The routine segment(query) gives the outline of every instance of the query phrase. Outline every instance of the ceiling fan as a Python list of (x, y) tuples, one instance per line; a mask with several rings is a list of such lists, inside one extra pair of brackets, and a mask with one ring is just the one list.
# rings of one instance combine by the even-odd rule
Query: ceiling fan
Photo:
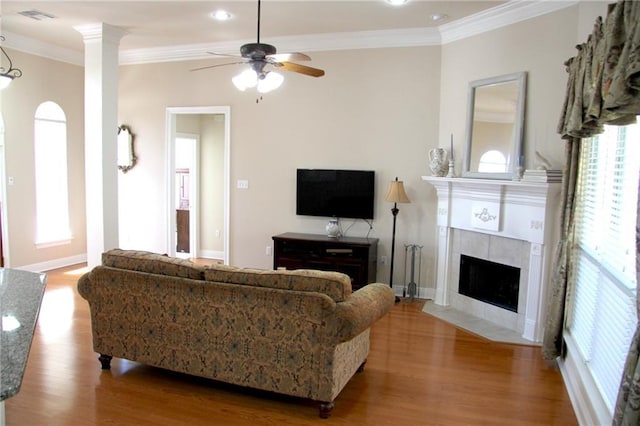
[[(325, 74), (324, 70), (295, 63), (289, 61), (308, 61), (312, 59), (307, 55), (297, 52), (278, 54), (275, 46), (260, 42), (261, 0), (258, 0), (257, 29), (257, 42), (242, 45), (240, 49), (240, 56), (246, 60), (239, 62), (233, 62), (202, 67), (190, 70), (195, 71), (222, 66), (248, 63), (250, 68), (233, 78), (233, 83), (238, 89), (243, 91), (248, 88), (257, 86), (258, 92), (265, 93), (278, 88), (285, 78), (280, 74), (271, 70), (281, 70), (293, 72), (313, 77), (320, 77)], [(207, 52), (214, 55), (237, 57), (238, 56)]]

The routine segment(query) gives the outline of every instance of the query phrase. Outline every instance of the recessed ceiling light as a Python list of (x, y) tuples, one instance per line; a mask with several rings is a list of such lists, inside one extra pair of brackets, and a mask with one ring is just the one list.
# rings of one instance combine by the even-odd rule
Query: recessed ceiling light
[(396, 6), (400, 6), (405, 4), (409, 1), (407, 0), (385, 0), (391, 5)]
[(431, 15), (431, 19), (434, 21), (440, 21), (445, 19), (448, 18), (448, 15), (444, 14), (437, 13)]
[(217, 10), (219, 11), (211, 12), (210, 16), (214, 19), (221, 21), (223, 21), (231, 19), (232, 15), (228, 12), (223, 10)]

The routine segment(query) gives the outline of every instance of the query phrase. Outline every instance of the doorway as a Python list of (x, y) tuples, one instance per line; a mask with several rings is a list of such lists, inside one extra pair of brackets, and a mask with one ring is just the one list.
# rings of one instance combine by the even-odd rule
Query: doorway
[[(167, 251), (170, 255), (189, 257), (203, 257), (223, 260), (224, 264), (229, 264), (229, 222), (230, 142), (230, 107), (171, 107), (166, 109), (167, 135), (167, 176), (168, 180), (167, 209)], [(188, 243), (185, 236), (184, 218), (181, 223), (184, 229), (178, 230), (178, 210), (185, 210), (188, 205), (188, 214), (180, 213), (188, 218)], [(177, 158), (185, 155), (191, 158), (186, 172), (183, 160)], [(184, 139), (195, 139), (197, 142), (184, 142)], [(194, 148), (181, 148), (184, 144), (188, 146), (194, 144)], [(217, 245), (212, 250), (212, 244)]]
[(176, 133), (175, 144), (175, 193), (176, 231), (176, 256), (181, 257), (197, 257), (199, 248), (198, 239), (199, 222), (198, 218), (199, 204), (198, 198), (199, 194), (198, 188), (200, 175), (198, 170), (199, 146), (199, 134)]

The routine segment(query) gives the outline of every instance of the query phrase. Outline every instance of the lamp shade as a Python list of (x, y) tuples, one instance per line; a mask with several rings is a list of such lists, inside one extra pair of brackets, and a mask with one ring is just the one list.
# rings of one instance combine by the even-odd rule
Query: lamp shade
[(244, 91), (248, 88), (255, 87), (258, 82), (258, 76), (255, 70), (251, 69), (247, 69), (231, 79), (238, 90)]
[(281, 74), (271, 71), (264, 75), (264, 77), (258, 79), (257, 86), (258, 92), (263, 93), (267, 93), (278, 88), (283, 82), (284, 78)]
[(1, 90), (9, 86), (13, 79), (13, 77), (4, 74), (0, 74), (0, 90)]
[(398, 181), (396, 177), (396, 180), (390, 182), (385, 198), (385, 201), (389, 202), (398, 203), (410, 203), (410, 200), (407, 195), (404, 189), (403, 181)]

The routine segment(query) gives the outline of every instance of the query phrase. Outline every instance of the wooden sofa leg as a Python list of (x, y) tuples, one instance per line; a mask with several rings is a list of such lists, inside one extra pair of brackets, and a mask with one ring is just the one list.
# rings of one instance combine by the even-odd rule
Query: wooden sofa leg
[(358, 367), (357, 372), (358, 373), (362, 373), (364, 371), (365, 365), (367, 361), (366, 359), (365, 359), (362, 364)]
[(330, 417), (333, 409), (334, 407), (334, 403), (332, 402), (320, 402), (319, 409), (319, 417), (325, 419)]
[(110, 365), (112, 358), (112, 356), (103, 354), (100, 354), (98, 358), (101, 364), (101, 368), (104, 370), (106, 369), (110, 369)]

